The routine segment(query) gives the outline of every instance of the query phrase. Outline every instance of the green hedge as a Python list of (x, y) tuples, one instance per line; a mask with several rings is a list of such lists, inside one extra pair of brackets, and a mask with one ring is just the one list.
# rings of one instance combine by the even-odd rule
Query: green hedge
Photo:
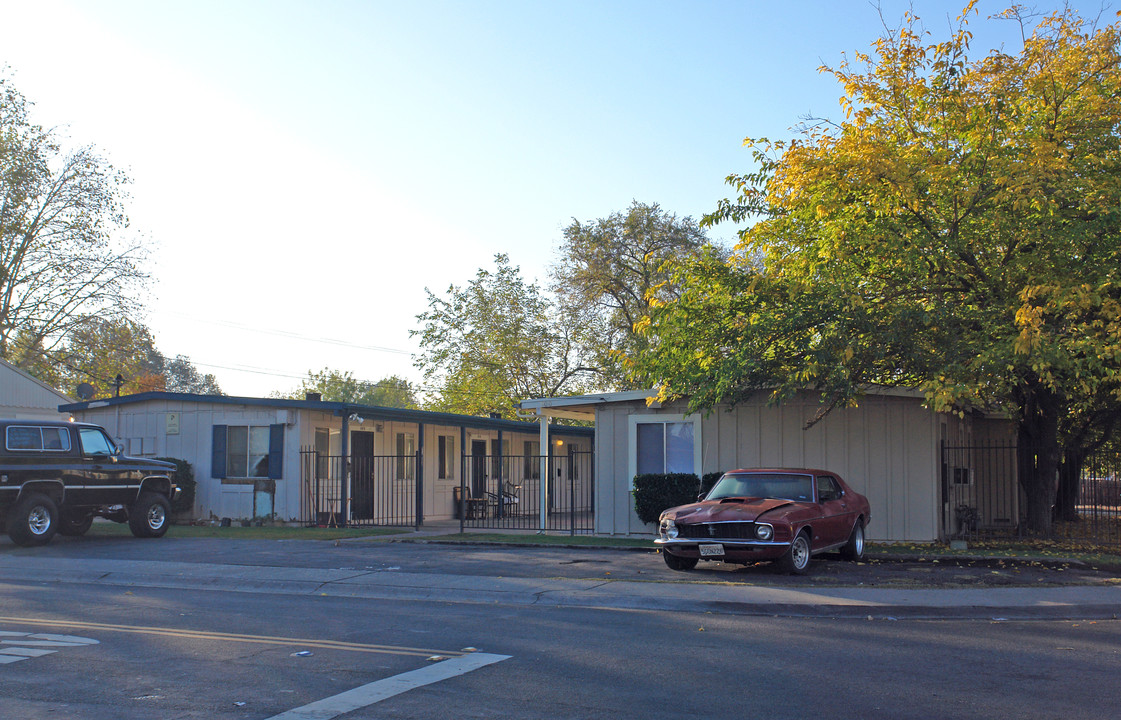
[(644, 523), (656, 523), (662, 511), (668, 508), (696, 501), (700, 486), (700, 480), (695, 474), (677, 473), (667, 474), (646, 474), (636, 475), (633, 481), (633, 493), (635, 501), (635, 509), (638, 516)]
[(708, 473), (704, 474), (701, 480), (700, 493), (707, 494), (719, 479), (723, 476), (724, 472), (715, 472), (713, 473)]
[(176, 458), (166, 457), (160, 457), (155, 459), (173, 463), (176, 467), (171, 480), (181, 489), (178, 499), (172, 503), (172, 513), (178, 515), (192, 512), (196, 493), (197, 482), (194, 478), (193, 468), (188, 461)]

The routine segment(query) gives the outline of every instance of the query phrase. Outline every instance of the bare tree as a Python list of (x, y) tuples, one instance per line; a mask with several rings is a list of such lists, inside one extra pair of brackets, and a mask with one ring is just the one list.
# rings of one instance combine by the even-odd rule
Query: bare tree
[(16, 362), (50, 352), (62, 344), (69, 330), (93, 314), (109, 320), (126, 317), (138, 307), (136, 292), (148, 278), (140, 264), (145, 254), (142, 244), (124, 240), (129, 221), (124, 210), (126, 177), (89, 146), (65, 152), (53, 133), (29, 121), (27, 99), (0, 74), (0, 356)]

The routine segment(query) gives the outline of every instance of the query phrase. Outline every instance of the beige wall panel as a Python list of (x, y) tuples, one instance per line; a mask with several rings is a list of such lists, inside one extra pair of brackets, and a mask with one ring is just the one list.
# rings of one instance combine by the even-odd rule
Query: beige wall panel
[[(869, 539), (929, 541), (938, 538), (939, 458), (937, 448), (937, 415), (923, 409), (918, 399), (892, 396), (868, 396), (855, 408), (840, 408), (807, 430), (804, 425), (818, 410), (815, 397), (767, 408), (763, 397), (731, 411), (716, 411), (702, 419), (702, 472), (761, 466), (816, 467), (836, 471), (857, 490), (869, 497), (874, 517), (868, 531)], [(629, 461), (628, 414), (652, 412), (644, 407), (621, 403), (602, 407), (597, 422), (597, 464), (601, 479), (597, 508), (597, 529), (601, 532), (652, 532), (652, 526), (641, 525), (634, 513), (627, 470)], [(680, 407), (662, 409), (665, 414), (680, 412)]]

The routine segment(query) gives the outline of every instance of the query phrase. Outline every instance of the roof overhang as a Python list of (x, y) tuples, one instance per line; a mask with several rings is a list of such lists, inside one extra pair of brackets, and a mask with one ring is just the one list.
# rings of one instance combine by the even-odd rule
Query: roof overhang
[(596, 408), (603, 405), (612, 403), (642, 401), (647, 402), (656, 396), (657, 390), (649, 389), (584, 395), (547, 398), (539, 398), (524, 400), (519, 403), (520, 412), (519, 416), (526, 419), (543, 416), (594, 421)]

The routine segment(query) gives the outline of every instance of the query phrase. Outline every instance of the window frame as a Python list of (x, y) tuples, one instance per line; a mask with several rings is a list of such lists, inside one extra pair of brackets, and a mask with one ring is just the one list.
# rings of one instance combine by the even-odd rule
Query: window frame
[[(638, 458), (637, 454), (638, 450), (637, 444), (638, 426), (645, 424), (656, 424), (691, 423), (693, 427), (693, 469), (690, 471), (700, 477), (702, 473), (702, 429), (701, 414), (696, 414), (645, 413), (628, 415), (628, 477), (632, 478), (637, 475)], [(663, 473), (665, 466), (663, 461)]]
[[(248, 424), (226, 424), (225, 471), (225, 478), (237, 480), (251, 480), (255, 481), (269, 478), (269, 455), (271, 424), (256, 425)], [(231, 461), (233, 453), (232, 432), (243, 429), (245, 433), (244, 469), (246, 473), (240, 474), (232, 471)], [(264, 475), (252, 475), (251, 459), (255, 457), (259, 458), (256, 464), (260, 467), (262, 459), (264, 462)], [(264, 453), (258, 452), (254, 454), (253, 449), (254, 434), (259, 442), (263, 435), (264, 441)]]
[[(73, 447), (71, 435), (67, 427), (26, 424), (16, 424), (5, 427), (5, 447), (7, 451), (12, 452), (62, 453), (68, 453)], [(10, 434), (12, 429), (22, 429), (37, 430), (39, 435), (39, 446), (35, 448), (12, 448), (10, 440)], [(60, 448), (48, 448), (43, 433), (46, 429), (57, 431), (60, 438), (65, 438), (64, 447)]]
[(395, 479), (401, 481), (410, 481), (415, 480), (416, 434), (412, 432), (398, 431), (395, 435), (395, 448), (396, 458)]
[(437, 437), (437, 453), (438, 479), (450, 480), (455, 480), (455, 436), (450, 434), (439, 434)]

